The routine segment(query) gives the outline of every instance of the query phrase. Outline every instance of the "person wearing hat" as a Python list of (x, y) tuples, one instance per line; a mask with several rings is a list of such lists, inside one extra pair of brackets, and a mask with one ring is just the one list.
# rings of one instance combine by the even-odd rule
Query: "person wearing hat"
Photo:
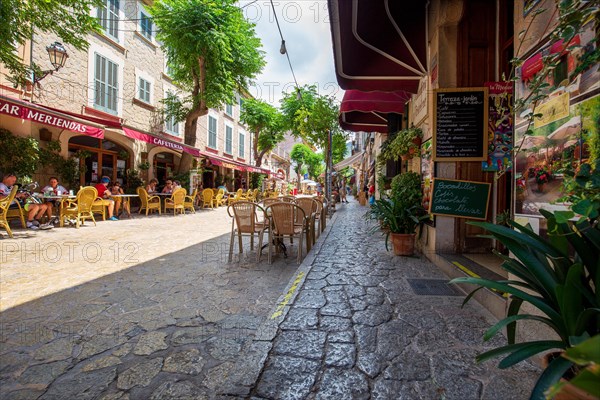
[(111, 193), (108, 187), (110, 180), (107, 176), (103, 176), (98, 184), (94, 185), (98, 192), (98, 197), (92, 205), (99, 205), (106, 206), (108, 211), (109, 221), (116, 221), (119, 219), (113, 215), (114, 213), (115, 204), (114, 200), (110, 199)]

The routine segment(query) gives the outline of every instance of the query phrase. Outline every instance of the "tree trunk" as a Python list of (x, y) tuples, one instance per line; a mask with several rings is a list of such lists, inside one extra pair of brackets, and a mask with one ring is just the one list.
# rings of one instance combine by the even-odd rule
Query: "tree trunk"
[[(184, 139), (184, 143), (192, 147), (195, 147), (196, 141), (196, 137), (197, 123), (199, 117), (185, 119), (185, 124)], [(193, 160), (193, 156), (187, 152), (183, 152), (181, 158), (178, 169), (177, 170), (177, 174), (181, 174), (185, 173), (189, 171), (192, 165)]]
[(300, 190), (301, 188), (301, 182), (302, 178), (300, 174), (301, 172), (301, 170), (302, 164), (298, 164), (296, 171), (297, 177), (298, 177), (297, 182), (297, 189)]

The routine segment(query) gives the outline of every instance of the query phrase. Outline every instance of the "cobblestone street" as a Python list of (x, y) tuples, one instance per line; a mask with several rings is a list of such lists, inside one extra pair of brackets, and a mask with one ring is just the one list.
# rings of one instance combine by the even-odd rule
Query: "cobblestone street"
[(224, 208), (180, 217), (167, 216), (98, 223), (98, 227), (66, 228), (42, 232), (18, 231), (15, 240), (1, 239), (0, 399), (200, 399), (223, 398), (291, 399), (526, 399), (539, 370), (525, 363), (509, 370), (499, 371), (493, 362), (475, 364), (475, 355), (485, 349), (481, 339), (492, 318), (474, 301), (461, 310), (462, 295), (415, 295), (411, 279), (447, 280), (437, 268), (423, 258), (396, 257), (386, 250), (381, 235), (371, 234), (362, 216), (366, 209), (353, 202), (340, 206), (316, 246), (299, 268), (295, 262), (295, 245), (288, 259), (277, 256), (273, 265), (267, 265), (266, 254), (257, 266), (252, 252), (238, 262), (227, 263), (230, 221)]
[(256, 265), (253, 251), (241, 262), (227, 263), (231, 222), (224, 207), (215, 211), (201, 210), (194, 215), (138, 217), (132, 220), (99, 222), (95, 228), (89, 221), (83, 228), (58, 228), (48, 231), (15, 230), (15, 240), (3, 236), (0, 246), (0, 399), (137, 399), (208, 398), (213, 395), (234, 364), (248, 339), (253, 336), (298, 267), (294, 258), (276, 258), (273, 265), (268, 265), (265, 254), (260, 265)]
[(397, 257), (385, 250), (384, 239), (379, 233), (369, 234), (369, 228), (362, 216), (367, 209), (353, 202), (339, 207), (325, 241), (316, 249), (314, 259), (307, 259), (268, 322), (261, 328), (250, 350), (242, 359), (222, 392), (231, 396), (276, 399), (527, 399), (539, 372), (537, 368), (525, 362), (507, 370), (497, 370), (496, 360), (480, 364), (475, 361), (475, 355), (505, 340), (499, 335), (484, 346), (482, 336), (492, 321), (492, 316), (474, 300), (460, 309), (464, 295), (431, 295), (417, 295), (411, 285), (428, 285), (447, 282), (448, 278), (424, 258)]

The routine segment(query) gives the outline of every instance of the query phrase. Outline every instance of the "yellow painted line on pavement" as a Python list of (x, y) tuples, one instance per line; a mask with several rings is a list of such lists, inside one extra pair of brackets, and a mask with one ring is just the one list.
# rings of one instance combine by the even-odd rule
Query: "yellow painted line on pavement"
[(452, 264), (454, 265), (464, 272), (468, 275), (475, 278), (481, 278), (481, 277), (469, 269), (465, 266), (456, 261), (453, 261)]
[(289, 289), (284, 298), (278, 305), (276, 311), (272, 314), (271, 319), (275, 319), (283, 314), (283, 310), (290, 300), (297, 289), (300, 282), (306, 273), (302, 272), (299, 272), (291, 287)]
[[(475, 278), (481, 278), (480, 276), (469, 269), (465, 266), (456, 261), (452, 261), (452, 264), (468, 275)], [(504, 297), (508, 297), (508, 293), (506, 293), (499, 291), (495, 289), (489, 289), (497, 293), (502, 295)]]

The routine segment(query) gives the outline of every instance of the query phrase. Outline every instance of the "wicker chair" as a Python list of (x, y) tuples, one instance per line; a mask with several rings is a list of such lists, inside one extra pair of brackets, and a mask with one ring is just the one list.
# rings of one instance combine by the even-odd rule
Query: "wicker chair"
[(265, 208), (272, 204), (281, 202), (282, 201), (278, 198), (265, 198), (262, 203), (263, 203), (263, 207)]
[(282, 242), (283, 238), (287, 236), (292, 237), (298, 237), (299, 241), (297, 261), (300, 265), (302, 258), (302, 250), (303, 240), (308, 228), (305, 224), (301, 226), (295, 224), (296, 219), (307, 220), (303, 210), (295, 204), (282, 202), (278, 202), (270, 205), (265, 211), (271, 216), (272, 224), (272, 228), (269, 232), (269, 263), (271, 263), (271, 257), (272, 251), (271, 246), (273, 242), (272, 235), (278, 242)]
[(284, 196), (280, 199), (284, 202), (291, 203), (296, 203), (296, 197), (292, 196)]
[(214, 192), (211, 188), (207, 188), (202, 191), (202, 208), (211, 207), (209, 208), (214, 208)]
[(296, 203), (299, 207), (303, 209), (306, 220), (304, 221), (300, 220), (300, 214), (297, 214), (297, 218), (296, 223), (298, 225), (306, 224), (308, 229), (307, 230), (307, 251), (309, 251), (311, 245), (315, 243), (315, 223), (316, 215), (318, 207), (317, 201), (311, 198), (303, 197), (297, 199)]
[(175, 216), (179, 210), (180, 214), (185, 214), (185, 205), (186, 189), (180, 188), (175, 190), (172, 194), (170, 198), (165, 199), (165, 214), (168, 209), (173, 209), (173, 215)]
[(73, 217), (76, 222), (76, 228), (84, 224), (85, 219), (91, 219), (96, 227), (96, 222), (93, 213), (93, 204), (96, 200), (98, 196), (98, 193), (95, 187), (87, 186), (80, 189), (78, 192), (75, 200), (70, 199), (66, 199), (61, 202), (59, 218), (61, 227), (63, 227), (66, 218)]
[[(6, 211), (5, 217), (7, 221), (14, 219), (20, 219), (22, 227), (24, 230), (26, 227), (26, 218), (24, 209), (18, 201), (15, 201), (16, 207), (12, 208), (8, 208)], [(13, 196), (13, 200), (16, 195), (17, 185), (13, 186), (13, 190), (15, 190), (15, 196)]]
[(191, 209), (189, 210), (193, 212), (191, 213), (195, 213), (195, 200), (197, 196), (198, 192), (197, 187), (192, 193), (191, 195), (186, 195), (184, 199), (184, 210)]
[(145, 208), (146, 212), (146, 217), (150, 211), (158, 211), (159, 215), (161, 214), (161, 202), (159, 196), (150, 196), (146, 190), (146, 189), (142, 187), (137, 187), (136, 191), (141, 201), (141, 205), (139, 211), (140, 215)]
[(243, 253), (242, 236), (250, 236), (250, 249), (253, 250), (254, 246), (254, 235), (258, 235), (259, 239), (257, 257), (257, 262), (260, 262), (260, 258), (262, 253), (262, 245), (264, 233), (269, 227), (268, 219), (263, 208), (252, 202), (244, 201), (238, 201), (228, 206), (227, 212), (233, 218), (232, 223), (232, 227), (230, 243), (229, 262), (231, 262), (235, 236), (238, 236), (239, 250), (239, 254)]
[(0, 227), (3, 227), (7, 232), (9, 237), (13, 239), (13, 235), (9, 225), (8, 218), (8, 214), (10, 205), (13, 201), (16, 195), (17, 190), (17, 186), (15, 184), (11, 190), (8, 196), (0, 200)]

